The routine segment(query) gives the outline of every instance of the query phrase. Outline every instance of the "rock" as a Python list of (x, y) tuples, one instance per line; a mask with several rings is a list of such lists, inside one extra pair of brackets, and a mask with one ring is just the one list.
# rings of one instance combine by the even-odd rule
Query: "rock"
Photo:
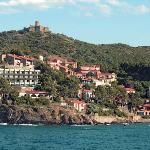
[(49, 107), (26, 107), (16, 106), (0, 105), (0, 121), (1, 123), (16, 124), (91, 124), (92, 122), (92, 120), (85, 114), (81, 114), (79, 113), (75, 110), (68, 108), (67, 109), (60, 106), (56, 105)]

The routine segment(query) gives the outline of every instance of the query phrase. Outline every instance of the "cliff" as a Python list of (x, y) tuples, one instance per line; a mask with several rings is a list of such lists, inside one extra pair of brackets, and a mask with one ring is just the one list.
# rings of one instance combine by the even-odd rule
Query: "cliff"
[(114, 123), (133, 122), (144, 122), (139, 117), (135, 119), (121, 118), (116, 117), (112, 116), (89, 116), (83, 113), (78, 113), (75, 109), (69, 108), (64, 108), (58, 105), (54, 105), (49, 107), (33, 107), (17, 106), (9, 105), (11, 106), (5, 105), (0, 105), (0, 123), (17, 124), (43, 124), (48, 125), (55, 124), (59, 125), (63, 124), (70, 125), (75, 124), (79, 125), (86, 124), (97, 124)]
[(21, 107), (15, 106), (1, 105), (0, 108), (0, 123), (17, 124), (91, 124), (92, 122), (90, 118), (87, 115), (78, 113), (76, 110), (68, 108), (66, 109), (60, 106), (42, 107)]

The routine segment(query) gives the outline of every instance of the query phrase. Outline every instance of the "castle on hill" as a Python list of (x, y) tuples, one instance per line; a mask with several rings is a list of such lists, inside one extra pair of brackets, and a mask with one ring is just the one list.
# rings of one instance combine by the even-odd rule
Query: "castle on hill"
[(35, 21), (35, 25), (30, 25), (29, 27), (25, 28), (24, 27), (24, 31), (29, 32), (39, 32), (44, 33), (49, 31), (49, 28), (47, 27), (45, 27), (39, 24), (41, 23), (39, 21)]

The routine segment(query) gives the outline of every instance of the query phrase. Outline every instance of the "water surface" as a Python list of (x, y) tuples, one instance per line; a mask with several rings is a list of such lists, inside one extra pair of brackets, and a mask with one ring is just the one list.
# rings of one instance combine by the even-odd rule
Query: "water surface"
[(116, 125), (106, 126), (102, 125), (96, 126), (32, 126), (0, 126), (0, 150), (150, 150), (150, 126), (147, 124), (137, 124), (135, 125), (124, 126), (122, 125)]

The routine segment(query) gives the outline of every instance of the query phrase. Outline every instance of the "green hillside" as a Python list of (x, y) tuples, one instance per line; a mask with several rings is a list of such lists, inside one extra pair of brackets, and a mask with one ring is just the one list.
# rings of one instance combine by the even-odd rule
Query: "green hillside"
[(55, 54), (66, 55), (73, 58), (79, 62), (79, 64), (86, 63), (100, 64), (103, 71), (116, 72), (119, 78), (120, 84), (134, 83), (134, 86), (140, 91), (145, 93), (144, 89), (150, 86), (150, 47), (132, 47), (127, 45), (121, 44), (117, 44), (103, 45), (105, 44), (97, 45), (91, 44), (74, 39), (61, 34), (56, 34), (49, 32), (44, 34), (38, 33), (33, 33), (18, 31), (10, 31), (8, 32), (4, 32), (0, 33), (0, 47), (1, 51), (9, 52), (12, 50), (17, 50), (21, 51), (25, 54), (29, 54), (32, 55), (37, 56), (37, 54), (41, 54), (45, 56), (48, 54)]

